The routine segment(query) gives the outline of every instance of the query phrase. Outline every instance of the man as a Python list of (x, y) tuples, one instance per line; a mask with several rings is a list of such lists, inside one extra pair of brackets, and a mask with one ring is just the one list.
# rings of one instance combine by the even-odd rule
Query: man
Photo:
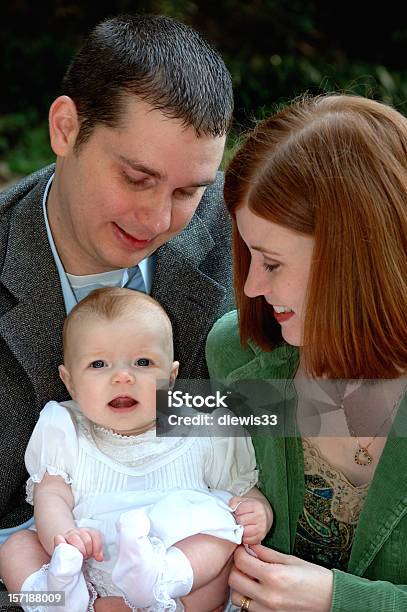
[(102, 285), (119, 285), (150, 292), (165, 308), (173, 322), (176, 357), (181, 362), (180, 378), (206, 378), (204, 355), (205, 338), (214, 321), (232, 307), (230, 248), (230, 228), (222, 200), (222, 176), (217, 173), (233, 108), (231, 78), (218, 54), (192, 29), (172, 19), (159, 16), (122, 16), (102, 22), (94, 29), (64, 76), (61, 95), (53, 102), (49, 115), (51, 145), (57, 158), (56, 166), (39, 170), (0, 196), (0, 403), (2, 430), (0, 473), (0, 528), (19, 526), (29, 519), (32, 510), (24, 501), (24, 450), (45, 401), (68, 399), (56, 369), (62, 358), (61, 332), (64, 315), (91, 290)]

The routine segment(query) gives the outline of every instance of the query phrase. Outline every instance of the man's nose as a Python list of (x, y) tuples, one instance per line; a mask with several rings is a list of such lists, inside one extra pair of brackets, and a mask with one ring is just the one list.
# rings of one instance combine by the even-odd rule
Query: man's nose
[(134, 374), (127, 369), (118, 369), (113, 373), (112, 378), (112, 383), (115, 384), (134, 384), (135, 380), (135, 378)]
[(138, 217), (139, 221), (152, 237), (164, 233), (168, 231), (171, 225), (172, 205), (171, 197), (167, 194), (163, 194), (163, 195), (155, 199), (139, 213)]

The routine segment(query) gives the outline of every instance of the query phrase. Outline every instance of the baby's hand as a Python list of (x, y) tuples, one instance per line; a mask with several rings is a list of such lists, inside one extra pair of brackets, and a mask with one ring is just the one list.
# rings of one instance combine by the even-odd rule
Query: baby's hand
[(235, 496), (229, 501), (229, 505), (232, 509), (235, 508), (234, 513), (237, 523), (244, 527), (244, 531), (242, 540), (243, 544), (251, 545), (260, 544), (271, 527), (273, 520), (273, 513), (270, 505), (264, 500), (258, 498), (246, 497), (241, 497)]
[(74, 527), (61, 534), (56, 535), (54, 538), (54, 547), (61, 543), (67, 543), (77, 548), (83, 555), (85, 560), (93, 556), (98, 561), (103, 561), (103, 555), (102, 540), (100, 532), (94, 529), (88, 528), (78, 528)]

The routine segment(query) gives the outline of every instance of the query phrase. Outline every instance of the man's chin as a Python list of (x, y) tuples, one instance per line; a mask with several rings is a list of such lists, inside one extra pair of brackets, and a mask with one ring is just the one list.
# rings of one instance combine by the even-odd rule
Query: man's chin
[(158, 247), (154, 243), (147, 248), (141, 249), (136, 252), (123, 251), (114, 253), (109, 259), (105, 256), (104, 260), (106, 264), (108, 264), (110, 270), (115, 270), (135, 267), (137, 265), (142, 261), (148, 257), (153, 254)]

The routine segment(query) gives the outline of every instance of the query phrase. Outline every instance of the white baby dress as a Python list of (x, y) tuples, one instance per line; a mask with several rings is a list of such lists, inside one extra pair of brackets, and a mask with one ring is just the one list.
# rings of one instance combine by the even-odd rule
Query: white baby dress
[(111, 572), (117, 557), (116, 522), (121, 514), (135, 508), (143, 507), (151, 523), (151, 536), (162, 541), (166, 550), (176, 542), (194, 534), (203, 533), (240, 543), (243, 529), (235, 521), (228, 504), (232, 495), (242, 496), (258, 483), (254, 450), (250, 437), (212, 437), (199, 431), (199, 436), (190, 435), (179, 437), (157, 437), (154, 429), (137, 436), (122, 436), (94, 424), (81, 414), (76, 403), (71, 401), (60, 404), (52, 400), (43, 409), (26, 450), (25, 461), (30, 477), (27, 483), (27, 502), (33, 503), (33, 484), (41, 482), (45, 473), (61, 476), (71, 487), (74, 498), (74, 517), (78, 527), (92, 527), (102, 532), (104, 544), (104, 562), (91, 559), (85, 562), (84, 571), (86, 577), (100, 596), (122, 595), (111, 581)]

